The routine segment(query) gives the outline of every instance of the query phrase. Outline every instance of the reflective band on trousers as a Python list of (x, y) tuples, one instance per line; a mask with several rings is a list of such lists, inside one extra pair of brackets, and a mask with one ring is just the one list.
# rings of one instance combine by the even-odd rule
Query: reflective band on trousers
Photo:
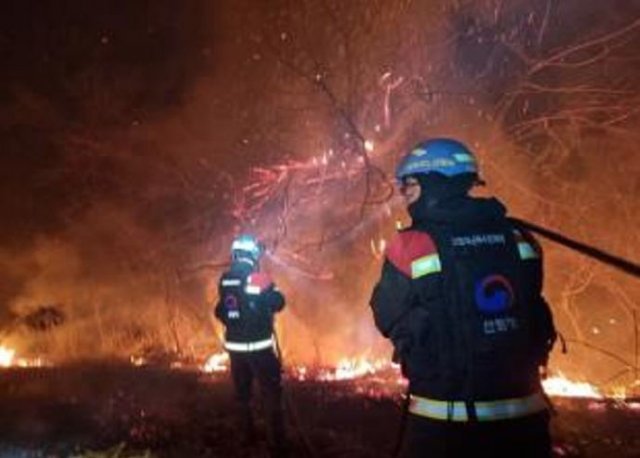
[(262, 350), (269, 348), (273, 346), (273, 337), (263, 340), (251, 342), (231, 342), (227, 341), (224, 345), (225, 349), (230, 351), (243, 352), (250, 352)]
[[(491, 421), (522, 417), (546, 410), (547, 404), (542, 393), (536, 393), (526, 397), (491, 401), (474, 402), (477, 421)], [(409, 410), (413, 414), (433, 419), (460, 422), (469, 422), (469, 417), (465, 403), (461, 401), (448, 401), (436, 400), (418, 396), (411, 394)]]

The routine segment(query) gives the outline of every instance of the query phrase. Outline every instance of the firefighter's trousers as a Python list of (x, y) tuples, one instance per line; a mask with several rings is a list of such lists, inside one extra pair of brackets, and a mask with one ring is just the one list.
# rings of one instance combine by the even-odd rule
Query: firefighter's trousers
[(282, 403), (281, 364), (272, 348), (258, 351), (244, 352), (230, 351), (231, 372), (235, 390), (241, 427), (247, 441), (255, 440), (255, 433), (254, 420), (251, 405), (254, 379), (258, 383), (263, 400), (267, 427), (267, 436), (270, 448), (276, 450), (282, 449), (286, 446)]
[(425, 418), (409, 413), (404, 456), (411, 458), (465, 458), (479, 456), (490, 456), (494, 458), (551, 458), (551, 441), (548, 429), (549, 415), (546, 411), (524, 417), (505, 420), (493, 421), (457, 422)]

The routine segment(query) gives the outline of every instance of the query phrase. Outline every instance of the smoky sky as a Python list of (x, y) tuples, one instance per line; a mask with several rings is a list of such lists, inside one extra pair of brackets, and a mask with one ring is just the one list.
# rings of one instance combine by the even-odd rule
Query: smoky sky
[[(83, 199), (107, 193), (113, 184), (114, 165), (104, 158), (98, 172), (87, 169), (67, 173), (65, 161), (65, 140), (73, 131), (116, 131), (178, 104), (199, 63), (195, 55), (202, 40), (198, 4), (183, 6), (175, 2), (155, 2), (152, 8), (144, 2), (129, 2), (118, 7), (109, 2), (12, 2), (4, 5), (1, 17), (3, 67), (2, 88), (3, 112), (2, 145), (2, 211), (8, 224), (3, 224), (2, 240), (6, 244), (25, 243), (37, 232), (54, 230), (64, 223), (65, 209), (88, 204)], [(85, 196), (83, 188), (90, 188), (92, 196)]]
[[(190, 124), (191, 136), (209, 144), (199, 146), (185, 138), (183, 155), (195, 155), (194, 149), (201, 149), (202, 156), (220, 169), (245, 170), (259, 158), (249, 156), (246, 162), (232, 160), (232, 149), (266, 125), (273, 130), (287, 130), (287, 125), (271, 125), (256, 108), (264, 98), (275, 65), (255, 43), (271, 24), (278, 25), (278, 11), (289, 8), (285, 2), (180, 2), (165, 0), (157, 2), (128, 2), (116, 5), (111, 2), (5, 2), (1, 17), (2, 81), (0, 96), (2, 103), (2, 213), (6, 217), (0, 235), (6, 247), (28, 243), (38, 232), (55, 231), (96, 200), (107, 198), (120, 202), (129, 198), (131, 182), (141, 179), (138, 168), (167, 158), (148, 156), (141, 159), (142, 165), (124, 164), (110, 157), (121, 137), (132, 137), (130, 148), (148, 151), (163, 142), (163, 125), (154, 123), (177, 114), (200, 95), (193, 90), (207, 80), (208, 111), (180, 121)], [(620, 0), (603, 6), (595, 2), (541, 2), (535, 4), (495, 2), (489, 10), (500, 18), (483, 16), (480, 8), (440, 9), (442, 17), (435, 23), (457, 32), (450, 68), (471, 88), (485, 94), (488, 103), (492, 103), (524, 73), (524, 62), (498, 42), (501, 36), (518, 32), (523, 51), (547, 50), (623, 25), (626, 19), (638, 14), (638, 2)], [(553, 101), (542, 97), (531, 103), (530, 112), (548, 110)], [(133, 131), (151, 125), (155, 129), (138, 138)], [(92, 148), (103, 150), (86, 156), (72, 150)], [(170, 214), (186, 202), (166, 202)], [(158, 217), (148, 207), (150, 224), (158, 223)], [(512, 122), (520, 107), (513, 108), (506, 122)], [(539, 21), (541, 27), (522, 27), (529, 21)], [(313, 36), (303, 37), (315, 51)], [(382, 42), (373, 33), (369, 38), (372, 43)], [(288, 145), (281, 145), (281, 152), (290, 152)], [(202, 176), (192, 178), (201, 184)], [(197, 164), (190, 167), (197, 174)], [(353, 9), (363, 6), (354, 2)], [(431, 2), (447, 6), (447, 2)]]

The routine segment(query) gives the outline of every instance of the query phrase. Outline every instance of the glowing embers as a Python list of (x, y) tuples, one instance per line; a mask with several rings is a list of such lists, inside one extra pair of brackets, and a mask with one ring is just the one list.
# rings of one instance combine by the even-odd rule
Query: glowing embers
[(305, 366), (300, 365), (292, 367), (292, 374), (293, 378), (299, 381), (305, 381), (309, 379), (310, 377), (309, 371), (307, 367)]
[(13, 361), (15, 356), (15, 350), (2, 346), (0, 346), (0, 367), (10, 367), (13, 365)]
[(229, 356), (227, 352), (222, 352), (211, 355), (202, 367), (203, 372), (207, 373), (211, 373), (226, 372), (228, 368)]
[(318, 380), (323, 381), (345, 380), (349, 380), (371, 375), (385, 368), (389, 367), (389, 363), (384, 360), (379, 360), (369, 361), (363, 358), (353, 358), (355, 359), (344, 358), (338, 362), (337, 366), (333, 369), (320, 371), (318, 375)]
[(147, 361), (145, 357), (139, 356), (131, 355), (133, 356), (130, 356), (130, 363), (136, 366), (143, 366), (147, 364)]
[(47, 365), (42, 358), (32, 358), (16, 357), (16, 350), (12, 348), (0, 345), (0, 368), (19, 367), (41, 367)]
[(384, 255), (387, 246), (387, 242), (384, 238), (376, 239), (371, 238), (370, 242), (370, 246), (372, 254), (376, 259), (382, 259)]

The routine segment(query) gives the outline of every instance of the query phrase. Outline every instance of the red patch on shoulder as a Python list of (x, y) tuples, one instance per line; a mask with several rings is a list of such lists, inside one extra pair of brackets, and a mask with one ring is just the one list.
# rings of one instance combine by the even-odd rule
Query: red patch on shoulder
[(424, 232), (412, 230), (408, 230), (399, 233), (392, 239), (387, 248), (386, 253), (387, 259), (397, 268), (406, 275), (411, 277), (411, 263), (415, 260), (425, 256), (438, 253), (436, 246), (430, 235)]
[(273, 283), (269, 275), (265, 273), (259, 272), (255, 272), (250, 275), (248, 279), (248, 285), (256, 286), (263, 290), (268, 288)]

